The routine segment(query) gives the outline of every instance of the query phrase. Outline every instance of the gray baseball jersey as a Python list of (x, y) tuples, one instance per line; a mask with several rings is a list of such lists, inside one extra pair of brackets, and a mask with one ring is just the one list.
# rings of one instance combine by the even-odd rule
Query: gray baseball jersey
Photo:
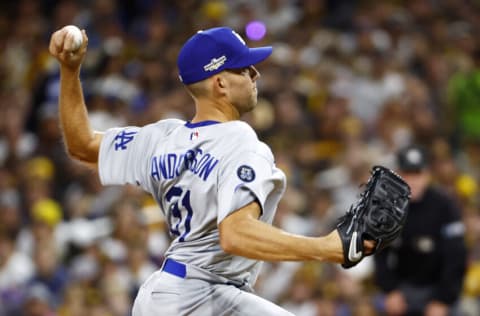
[(256, 199), (262, 207), (261, 220), (268, 223), (272, 222), (277, 205), (285, 189), (285, 175), (275, 165), (271, 150), (267, 145), (259, 141), (256, 134), (248, 124), (240, 121), (234, 121), (223, 123), (208, 121), (193, 123), (175, 119), (168, 119), (142, 127), (113, 128), (105, 132), (101, 145), (99, 159), (99, 171), (101, 182), (106, 185), (131, 183), (140, 186), (155, 198), (167, 221), (171, 235), (174, 239), (166, 254), (168, 258), (200, 268), (227, 279), (236, 284), (251, 285), (255, 282), (259, 269), (260, 262), (225, 253), (220, 246), (218, 224), (232, 212)]

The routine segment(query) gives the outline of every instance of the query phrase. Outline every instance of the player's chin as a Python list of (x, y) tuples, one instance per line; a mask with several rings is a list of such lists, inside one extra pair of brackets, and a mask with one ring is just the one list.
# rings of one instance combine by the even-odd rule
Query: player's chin
[(242, 112), (244, 113), (252, 111), (256, 106), (257, 102), (257, 98), (256, 95), (254, 96), (252, 96), (243, 103), (241, 107)]
[(253, 93), (251, 97), (251, 103), (253, 109), (257, 104), (258, 100), (258, 98), (257, 93)]
[(249, 112), (253, 110), (254, 110), (255, 106), (256, 108), (257, 102), (257, 98), (255, 97), (256, 98), (252, 98), (251, 102), (248, 104), (247, 108), (247, 112)]

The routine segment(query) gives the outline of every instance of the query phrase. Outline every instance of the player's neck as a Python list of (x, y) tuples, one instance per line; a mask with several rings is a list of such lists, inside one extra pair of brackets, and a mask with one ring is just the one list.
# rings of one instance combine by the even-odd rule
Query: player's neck
[(211, 120), (221, 122), (225, 122), (239, 119), (240, 115), (239, 111), (232, 105), (221, 101), (212, 102), (208, 100), (197, 100), (196, 105), (196, 113), (191, 122), (197, 122)]

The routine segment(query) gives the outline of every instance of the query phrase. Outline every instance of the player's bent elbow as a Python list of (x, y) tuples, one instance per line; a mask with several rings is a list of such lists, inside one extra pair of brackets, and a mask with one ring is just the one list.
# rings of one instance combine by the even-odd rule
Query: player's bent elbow
[(96, 164), (98, 161), (99, 150), (101, 138), (101, 134), (96, 133), (90, 141), (78, 142), (80, 141), (74, 142), (66, 140), (65, 144), (68, 155), (73, 159), (77, 160), (80, 162), (88, 164)]
[(90, 161), (90, 156), (84, 152), (83, 152), (69, 148), (67, 148), (67, 153), (69, 156), (70, 157), (75, 160), (86, 163), (91, 163), (94, 161)]
[(260, 212), (260, 208), (257, 202), (252, 202), (246, 206), (232, 213), (224, 219), (219, 225), (219, 232), (220, 244), (223, 250), (227, 253), (244, 256), (249, 248), (245, 245), (250, 245), (252, 242), (251, 234), (252, 227), (257, 221)]
[(231, 254), (238, 255), (241, 247), (239, 246), (240, 244), (239, 239), (236, 235), (234, 230), (233, 229), (224, 227), (224, 225), (220, 225), (219, 235), (220, 237), (220, 245), (224, 252)]
[(231, 237), (230, 234), (221, 231), (220, 229), (220, 244), (223, 251), (227, 253), (234, 254), (235, 250), (235, 243)]
[(98, 157), (100, 148), (100, 144), (103, 137), (103, 133), (93, 132), (89, 138), (84, 137), (74, 138), (65, 136), (64, 140), (67, 153), (71, 158), (83, 163), (90, 164), (96, 164), (98, 161)]
[(73, 159), (88, 166), (94, 166), (97, 164), (98, 160), (98, 156), (94, 155), (93, 155), (87, 151), (84, 151), (74, 150), (69, 147), (66, 148), (67, 153), (71, 159)]

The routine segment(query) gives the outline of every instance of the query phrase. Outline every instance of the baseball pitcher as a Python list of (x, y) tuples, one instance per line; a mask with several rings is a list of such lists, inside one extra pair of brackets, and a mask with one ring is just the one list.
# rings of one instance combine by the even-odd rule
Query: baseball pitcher
[(102, 183), (106, 185), (130, 184), (140, 186), (154, 197), (168, 222), (169, 232), (173, 240), (165, 255), (164, 265), (146, 281), (138, 292), (133, 308), (133, 316), (171, 315), (292, 315), (284, 309), (254, 294), (252, 288), (257, 277), (261, 261), (310, 260), (337, 262), (348, 268), (358, 263), (364, 257), (387, 245), (400, 232), (410, 191), (402, 179), (385, 167), (372, 168), (372, 176), (360, 198), (339, 222), (338, 227), (328, 235), (314, 238), (287, 233), (271, 225), (279, 201), (284, 193), (286, 181), (284, 173), (276, 167), (272, 151), (240, 117), (254, 108), (257, 102), (257, 81), (260, 75), (254, 65), (266, 59), (272, 53), (272, 47), (249, 48), (238, 34), (228, 27), (218, 27), (198, 32), (188, 39), (179, 52), (177, 63), (180, 79), (193, 99), (196, 111), (194, 117), (188, 121), (173, 119), (161, 120), (146, 126), (114, 128), (102, 133), (94, 132), (89, 125), (79, 76), (81, 64), (86, 54), (88, 39), (84, 30), (81, 48), (74, 50), (64, 28), (51, 35), (50, 52), (60, 63), (61, 73), (59, 107), (61, 124), (68, 153), (73, 157), (97, 169)]

